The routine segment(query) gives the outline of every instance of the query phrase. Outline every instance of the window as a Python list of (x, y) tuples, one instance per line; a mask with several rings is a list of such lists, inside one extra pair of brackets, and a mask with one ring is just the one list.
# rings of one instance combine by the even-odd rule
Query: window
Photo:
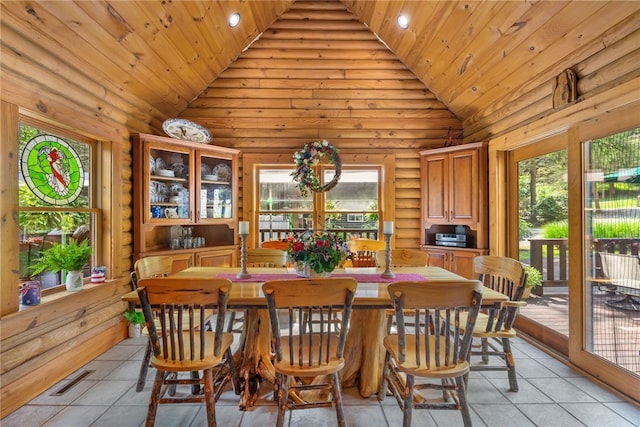
[[(291, 179), (292, 166), (258, 168), (259, 208), (259, 243), (266, 240), (282, 239), (290, 233), (311, 229), (325, 229), (337, 232), (348, 238), (355, 236), (377, 239), (382, 215), (379, 207), (382, 166), (372, 166), (360, 167), (343, 165), (341, 179), (335, 187), (327, 192), (311, 193), (306, 199), (302, 197), (296, 183)], [(325, 183), (333, 178), (334, 173), (330, 166), (321, 166), (319, 173)]]
[[(96, 204), (94, 187), (96, 179), (97, 151), (95, 142), (83, 141), (56, 134), (21, 122), (19, 129), (19, 217), (20, 279), (30, 278), (30, 266), (39, 256), (40, 252), (55, 243), (65, 244), (71, 238), (80, 241), (87, 239), (94, 248), (93, 260), (83, 270), (83, 277), (90, 276), (89, 265), (98, 265), (99, 254), (95, 249), (101, 221), (101, 213)], [(64, 282), (65, 271), (59, 273), (45, 272), (39, 278), (43, 289), (55, 287)]]

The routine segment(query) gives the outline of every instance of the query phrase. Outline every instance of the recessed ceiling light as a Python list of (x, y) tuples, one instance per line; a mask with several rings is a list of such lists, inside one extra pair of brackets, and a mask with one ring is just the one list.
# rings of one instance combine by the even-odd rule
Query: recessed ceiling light
[(403, 29), (407, 29), (409, 24), (409, 19), (406, 15), (402, 14), (398, 16), (397, 21), (399, 26)]
[(231, 15), (228, 22), (230, 27), (233, 28), (237, 26), (239, 24), (240, 20), (240, 14), (236, 12)]

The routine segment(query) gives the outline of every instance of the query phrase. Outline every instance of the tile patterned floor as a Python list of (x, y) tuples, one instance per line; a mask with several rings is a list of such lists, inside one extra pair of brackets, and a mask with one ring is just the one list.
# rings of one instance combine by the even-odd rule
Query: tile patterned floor
[[(629, 403), (521, 339), (516, 339), (513, 344), (518, 372), (520, 392), (509, 392), (505, 372), (471, 372), (468, 395), (471, 406), (474, 427), (555, 426), (569, 427), (573, 426), (622, 427), (640, 426), (640, 408)], [(135, 384), (146, 341), (142, 338), (125, 340), (7, 417), (0, 421), (1, 427), (88, 427), (135, 427), (144, 425), (151, 382), (155, 371), (151, 368), (144, 391), (136, 393)], [(393, 398), (388, 397), (381, 403), (374, 397), (362, 399), (352, 387), (343, 390), (346, 416), (349, 427), (393, 427), (402, 425), (401, 413)], [(224, 392), (216, 407), (218, 427), (246, 427), (275, 425), (276, 409), (269, 386), (264, 383), (258, 406), (244, 413), (237, 408), (238, 397), (231, 390)], [(206, 426), (206, 413), (203, 405), (160, 405), (155, 426)], [(293, 426), (320, 427), (336, 425), (334, 409), (321, 408), (313, 410), (297, 411), (287, 415), (284, 425)], [(463, 425), (459, 411), (423, 411), (414, 412), (413, 426), (452, 427)], [(94, 371), (61, 395), (54, 394), (86, 370)]]

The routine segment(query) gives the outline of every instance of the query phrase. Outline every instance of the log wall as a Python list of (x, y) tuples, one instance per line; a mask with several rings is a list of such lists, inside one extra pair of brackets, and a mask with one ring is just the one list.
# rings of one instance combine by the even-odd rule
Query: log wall
[[(419, 243), (419, 151), (442, 146), (451, 134), (454, 141), (464, 127), (465, 143), (488, 138), (496, 151), (534, 142), (592, 117), (604, 108), (629, 117), (638, 117), (640, 30), (637, 14), (614, 25), (600, 40), (606, 48), (586, 50), (583, 55), (563, 58), (562, 67), (574, 69), (578, 76), (578, 102), (557, 111), (551, 107), (551, 80), (557, 68), (535, 76), (527, 75), (529, 83), (522, 91), (483, 107), (460, 122), (420, 80), (338, 2), (304, 2), (291, 8), (192, 101), (181, 116), (196, 120), (213, 130), (215, 143), (258, 154), (273, 147), (294, 152), (306, 142), (325, 138), (338, 147), (364, 153), (386, 150), (396, 154), (395, 214), (399, 227), (396, 245), (411, 248)], [(0, 158), (7, 164), (16, 164), (17, 146), (15, 131), (19, 112), (107, 143), (106, 185), (101, 190), (108, 207), (105, 246), (112, 280), (104, 285), (16, 313), (17, 254), (17, 214), (16, 169), (0, 167), (0, 252), (0, 295), (1, 299), (0, 340), (2, 418), (126, 336), (120, 313), (125, 309), (118, 296), (127, 291), (132, 249), (132, 153), (128, 135), (138, 132), (161, 134), (160, 123), (177, 103), (163, 98), (162, 88), (169, 83), (149, 71), (149, 97), (133, 97), (130, 92), (89, 69), (99, 46), (111, 51), (105, 39), (77, 40), (76, 49), (83, 51), (83, 60), (58, 47), (45, 32), (51, 32), (58, 38), (74, 38), (67, 27), (52, 25), (75, 11), (55, 9), (52, 2), (38, 2), (37, 13), (20, 15), (2, 4), (0, 142)], [(103, 72), (126, 80), (126, 70), (112, 65)], [(500, 194), (502, 181), (494, 175), (491, 194)], [(587, 126), (607, 126), (606, 121)], [(88, 12), (89, 3), (79, 2)], [(491, 238), (501, 239), (498, 231)]]

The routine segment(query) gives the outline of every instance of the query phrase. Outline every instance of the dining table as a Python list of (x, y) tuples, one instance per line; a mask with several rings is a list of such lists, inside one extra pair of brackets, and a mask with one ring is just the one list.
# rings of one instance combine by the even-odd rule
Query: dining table
[[(368, 397), (377, 393), (381, 379), (385, 351), (383, 345), (383, 339), (386, 334), (386, 310), (393, 307), (387, 288), (390, 283), (397, 281), (462, 280), (466, 279), (440, 267), (393, 267), (394, 278), (381, 277), (385, 269), (373, 267), (335, 269), (330, 277), (354, 277), (358, 282), (344, 354), (345, 365), (340, 374), (342, 387), (357, 387), (361, 397)], [(272, 360), (270, 325), (267, 303), (262, 290), (262, 284), (267, 280), (294, 279), (299, 278), (292, 268), (247, 268), (250, 277), (238, 278), (239, 267), (191, 267), (171, 275), (174, 277), (208, 277), (227, 278), (233, 282), (228, 302), (228, 309), (244, 311), (243, 328), (238, 349), (234, 354), (234, 361), (239, 377), (240, 410), (248, 410), (255, 404), (262, 381), (275, 382), (275, 376)], [(485, 287), (483, 293), (483, 307), (496, 305), (508, 300), (506, 295)], [(139, 302), (136, 290), (123, 295), (123, 299), (133, 305)]]

